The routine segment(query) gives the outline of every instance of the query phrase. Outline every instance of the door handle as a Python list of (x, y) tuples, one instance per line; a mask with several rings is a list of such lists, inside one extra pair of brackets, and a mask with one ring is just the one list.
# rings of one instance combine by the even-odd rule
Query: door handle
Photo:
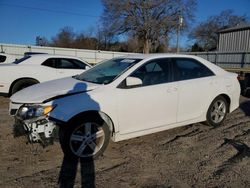
[(178, 88), (176, 87), (169, 87), (171, 88), (167, 88), (167, 92), (169, 93), (178, 91)]

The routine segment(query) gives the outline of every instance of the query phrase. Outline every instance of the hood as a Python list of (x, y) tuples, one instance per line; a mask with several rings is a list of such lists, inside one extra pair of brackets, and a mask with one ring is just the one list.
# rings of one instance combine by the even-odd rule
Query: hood
[(66, 77), (68, 78), (64, 78), (45, 82), (31, 86), (20, 91), (14, 94), (10, 99), (12, 102), (17, 103), (41, 103), (48, 100), (68, 95), (71, 95), (83, 92), (86, 92), (94, 89), (101, 86), (102, 85), (85, 82), (75, 79), (71, 77)]

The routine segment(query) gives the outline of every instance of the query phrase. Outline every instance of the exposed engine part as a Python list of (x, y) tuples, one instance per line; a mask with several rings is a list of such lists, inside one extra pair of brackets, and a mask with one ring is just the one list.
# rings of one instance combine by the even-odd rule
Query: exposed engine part
[(45, 119), (30, 120), (22, 121), (17, 120), (14, 126), (14, 136), (18, 136), (27, 135), (29, 143), (39, 143), (44, 147), (53, 144), (54, 140), (57, 136), (57, 127), (54, 123), (50, 121), (45, 118)]

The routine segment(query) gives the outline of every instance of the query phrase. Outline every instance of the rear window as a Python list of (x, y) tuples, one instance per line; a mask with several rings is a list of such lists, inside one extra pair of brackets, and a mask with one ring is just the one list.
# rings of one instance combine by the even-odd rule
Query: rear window
[(57, 68), (56, 61), (56, 59), (54, 58), (50, 58), (48, 59), (41, 64), (44, 66), (49, 66), (47, 67)]
[(175, 80), (177, 81), (193, 79), (200, 78), (204, 77), (213, 76), (214, 74), (211, 70), (201, 63), (194, 59), (188, 58), (176, 58), (174, 63), (175, 71)]
[(26, 56), (22, 58), (17, 60), (14, 62), (12, 63), (16, 64), (19, 64), (26, 60), (30, 58), (32, 56)]

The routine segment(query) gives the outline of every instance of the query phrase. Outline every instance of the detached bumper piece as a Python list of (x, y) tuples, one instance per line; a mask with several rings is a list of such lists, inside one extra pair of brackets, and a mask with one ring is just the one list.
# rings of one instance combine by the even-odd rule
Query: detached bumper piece
[(55, 138), (57, 138), (58, 133), (58, 129), (56, 125), (52, 122), (44, 118), (45, 119), (27, 120), (24, 121), (16, 119), (16, 121), (14, 127), (14, 136), (16, 137), (20, 136), (27, 135), (28, 141), (28, 143), (39, 143), (44, 147), (51, 145), (54, 143)]

